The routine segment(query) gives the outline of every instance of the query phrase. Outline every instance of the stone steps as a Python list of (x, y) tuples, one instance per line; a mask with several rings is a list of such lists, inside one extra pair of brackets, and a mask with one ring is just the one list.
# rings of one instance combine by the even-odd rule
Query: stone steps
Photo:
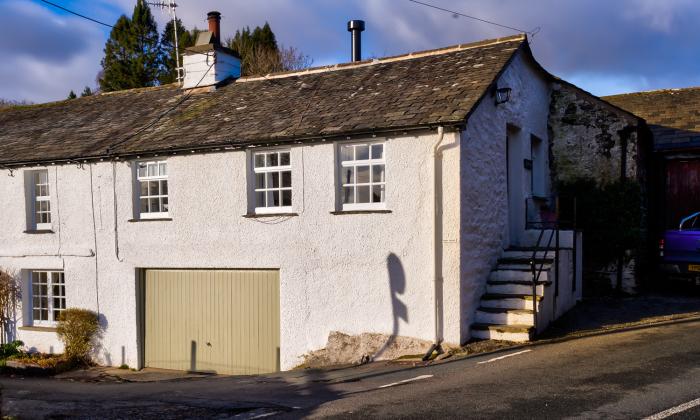
[(472, 337), (479, 339), (487, 339), (523, 342), (531, 340), (534, 335), (534, 308), (540, 309), (544, 295), (552, 283), (549, 278), (549, 271), (554, 261), (555, 252), (538, 249), (535, 255), (535, 262), (539, 275), (533, 299), (533, 275), (530, 263), (533, 257), (534, 248), (514, 247), (504, 251), (496, 267), (489, 275), (486, 285), (486, 292), (481, 299), (481, 304), (475, 315), (475, 322), (472, 326)]
[(498, 340), (518, 342), (526, 342), (531, 340), (534, 335), (534, 327), (529, 325), (499, 325), (476, 323), (472, 325), (472, 337), (482, 339)]
[(504, 325), (525, 325), (534, 326), (534, 314), (532, 310), (518, 309), (481, 307), (476, 311), (476, 322), (481, 324)]

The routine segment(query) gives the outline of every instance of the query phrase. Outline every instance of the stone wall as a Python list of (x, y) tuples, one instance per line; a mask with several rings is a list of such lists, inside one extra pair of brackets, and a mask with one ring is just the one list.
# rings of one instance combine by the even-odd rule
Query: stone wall
[(640, 178), (638, 134), (639, 120), (588, 94), (568, 85), (555, 83), (552, 90), (549, 121), (550, 139), (550, 168), (553, 181), (569, 181), (583, 177), (592, 177), (602, 184), (619, 180), (622, 174), (629, 179)]

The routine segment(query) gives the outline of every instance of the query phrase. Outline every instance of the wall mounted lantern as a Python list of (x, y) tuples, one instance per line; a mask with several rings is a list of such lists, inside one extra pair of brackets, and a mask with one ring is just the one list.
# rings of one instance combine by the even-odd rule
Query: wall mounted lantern
[(497, 88), (495, 91), (495, 95), (496, 99), (495, 104), (497, 105), (505, 103), (509, 101), (512, 89), (508, 87), (504, 87), (506, 88)]

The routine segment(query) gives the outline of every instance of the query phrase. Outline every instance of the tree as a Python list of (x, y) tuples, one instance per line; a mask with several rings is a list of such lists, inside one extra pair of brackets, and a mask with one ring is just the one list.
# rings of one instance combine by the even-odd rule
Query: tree
[(157, 84), (161, 68), (161, 54), (157, 26), (148, 5), (142, 0), (137, 0), (131, 19), (123, 15), (118, 19), (111, 32), (104, 49), (105, 55), (102, 61), (104, 73), (100, 81), (100, 86), (103, 91), (113, 91), (140, 87), (153, 86)]
[[(161, 37), (161, 47), (163, 68), (159, 80), (161, 84), (168, 84), (176, 81), (177, 74), (176, 69), (177, 63), (175, 53), (174, 37), (173, 35), (174, 29), (172, 19), (166, 25)], [(178, 46), (181, 57), (185, 48), (193, 46), (195, 44), (198, 34), (202, 31), (196, 28), (188, 31), (179, 19), (177, 19)], [(179, 62), (182, 66), (182, 61)]]
[(69, 95), (67, 97), (68, 100), (71, 100), (77, 98), (77, 96), (73, 90), (72, 89), (69, 93)]
[(262, 75), (280, 71), (297, 70), (308, 67), (312, 62), (311, 58), (292, 46), (287, 48), (278, 46), (276, 37), (267, 21), (263, 27), (257, 27), (251, 31), (249, 27), (236, 31), (235, 36), (226, 41), (227, 47), (238, 52), (242, 61), (242, 72), (243, 76), (252, 75)]
[(81, 97), (91, 96), (93, 95), (93, 91), (92, 90), (89, 86), (85, 86), (85, 87), (82, 93), (81, 92)]

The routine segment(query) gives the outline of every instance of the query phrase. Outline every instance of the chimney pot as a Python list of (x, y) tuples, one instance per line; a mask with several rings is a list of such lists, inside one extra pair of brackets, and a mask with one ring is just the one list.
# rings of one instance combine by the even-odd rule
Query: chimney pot
[(220, 40), (220, 27), (221, 13), (217, 11), (212, 11), (207, 13), (208, 28), (209, 32), (213, 33), (214, 37), (214, 41), (216, 45), (220, 45), (221, 41)]
[(351, 34), (352, 43), (351, 50), (351, 60), (354, 62), (362, 60), (361, 55), (361, 34), (365, 29), (365, 22), (362, 20), (350, 20), (347, 25), (347, 29)]

